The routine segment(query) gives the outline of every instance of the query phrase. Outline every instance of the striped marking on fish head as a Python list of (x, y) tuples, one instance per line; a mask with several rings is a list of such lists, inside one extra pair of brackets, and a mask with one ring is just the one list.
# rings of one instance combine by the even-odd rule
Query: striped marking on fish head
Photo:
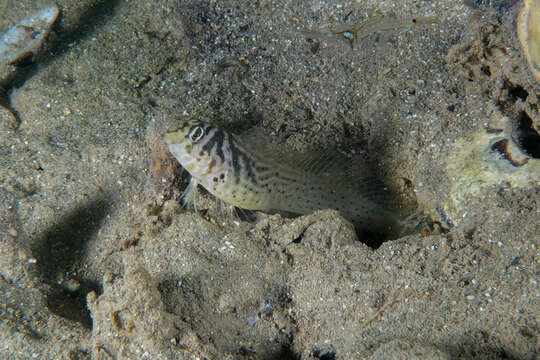
[(228, 137), (227, 133), (216, 127), (200, 122), (186, 122), (177, 127), (175, 130), (168, 132), (165, 136), (165, 140), (171, 152), (176, 158), (182, 166), (204, 186), (209, 190), (225, 182), (229, 168), (227, 158), (230, 158), (230, 154), (227, 149)]

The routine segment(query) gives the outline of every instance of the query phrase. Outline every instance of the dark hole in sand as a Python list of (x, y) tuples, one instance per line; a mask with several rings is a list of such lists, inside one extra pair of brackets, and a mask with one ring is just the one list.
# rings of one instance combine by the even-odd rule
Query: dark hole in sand
[(522, 86), (518, 85), (512, 86), (513, 85), (508, 85), (508, 93), (511, 100), (515, 102), (518, 99), (522, 100), (520, 101), (525, 101), (527, 98), (529, 94)]
[(519, 147), (523, 152), (532, 157), (538, 159), (540, 158), (540, 134), (533, 128), (533, 124), (532, 120), (526, 112), (522, 111), (513, 130), (512, 137), (514, 141)]
[(358, 239), (362, 242), (368, 246), (373, 249), (377, 249), (385, 242), (391, 240), (387, 238), (386, 234), (379, 232), (370, 231), (363, 229), (359, 230), (358, 228), (355, 228)]

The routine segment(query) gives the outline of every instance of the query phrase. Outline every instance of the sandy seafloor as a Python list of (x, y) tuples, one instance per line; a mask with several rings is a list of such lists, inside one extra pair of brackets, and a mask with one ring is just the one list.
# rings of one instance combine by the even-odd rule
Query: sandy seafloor
[[(540, 298), (539, 278), (540, 198), (539, 171), (540, 89), (528, 72), (512, 26), (518, 4), (512, 1), (291, 1), (68, 0), (56, 2), (62, 12), (42, 52), (16, 69), (2, 95), (19, 118), (1, 106), (0, 159), (0, 359), (537, 359), (540, 355), (539, 332)], [(304, 151), (339, 147), (353, 159), (366, 159), (387, 182), (411, 193), (431, 217), (431, 227), (420, 233), (381, 243), (360, 235), (336, 212), (326, 211), (293, 219), (260, 213), (251, 221), (217, 215), (211, 195), (203, 195), (198, 214), (181, 208), (176, 200), (185, 185), (169, 162), (160, 139), (167, 126), (185, 118), (200, 118), (242, 131), (254, 129), (279, 146)], [(353, 46), (341, 36), (304, 36), (298, 29), (334, 23), (359, 23), (379, 14), (407, 18), (433, 16), (440, 22), (363, 35)], [(7, 0), (0, 21), (1, 33), (47, 2)]]

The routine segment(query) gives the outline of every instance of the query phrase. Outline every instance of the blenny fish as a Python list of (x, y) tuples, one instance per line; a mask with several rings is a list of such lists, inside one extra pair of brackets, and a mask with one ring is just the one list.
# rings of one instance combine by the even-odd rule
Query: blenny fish
[(308, 214), (321, 209), (336, 209), (347, 219), (360, 229), (385, 233), (400, 233), (400, 217), (387, 207), (387, 192), (383, 186), (368, 177), (353, 179), (340, 169), (343, 163), (328, 155), (310, 157), (279, 153), (266, 149), (264, 145), (253, 145), (243, 139), (216, 126), (197, 121), (187, 121), (165, 134), (164, 138), (170, 151), (178, 161), (191, 175), (190, 183), (182, 196), (185, 203), (191, 203), (198, 184), (222, 201), (243, 209), (296, 214)]

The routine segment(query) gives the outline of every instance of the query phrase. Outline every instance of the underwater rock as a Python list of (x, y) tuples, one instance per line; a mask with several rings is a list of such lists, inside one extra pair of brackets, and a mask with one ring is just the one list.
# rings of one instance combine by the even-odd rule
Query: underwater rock
[(22, 20), (7, 31), (0, 39), (0, 65), (10, 64), (36, 52), (39, 48), (46, 37), (49, 33), (52, 26), (59, 14), (59, 10), (55, 5), (42, 10), (27, 18)]
[(516, 31), (521, 44), (522, 49), (529, 65), (530, 70), (537, 82), (540, 82), (540, 0), (523, 0), (523, 6), (519, 12), (516, 21)]
[(39, 11), (29, 17), (22, 20), (12, 27), (0, 37), (0, 85), (8, 79), (11, 74), (15, 72), (16, 68), (14, 63), (36, 53), (49, 33), (59, 14), (59, 9), (55, 6), (50, 6)]

